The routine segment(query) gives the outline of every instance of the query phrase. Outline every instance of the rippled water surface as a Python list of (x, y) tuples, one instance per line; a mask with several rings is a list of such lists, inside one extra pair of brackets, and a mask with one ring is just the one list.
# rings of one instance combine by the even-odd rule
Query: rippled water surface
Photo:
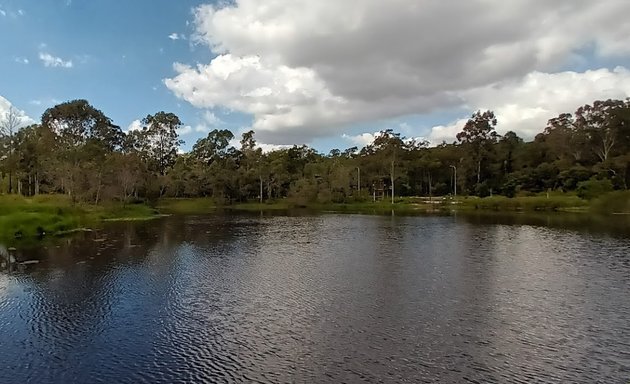
[(198, 216), (172, 217), (144, 223), (115, 224), (107, 229), (29, 250), (17, 249), (16, 261), (39, 260), (37, 264), (4, 263), (0, 275), (0, 383), (51, 383), (316, 382), (568, 383), (627, 383), (630, 379), (630, 237), (621, 234), (501, 220), (458, 217), (394, 217), (331, 214), (314, 216)]

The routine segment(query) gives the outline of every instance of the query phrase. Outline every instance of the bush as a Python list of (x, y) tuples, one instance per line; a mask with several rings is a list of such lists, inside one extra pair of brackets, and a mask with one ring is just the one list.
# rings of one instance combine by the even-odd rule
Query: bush
[(468, 206), (472, 206), (477, 209), (501, 211), (556, 211), (562, 209), (567, 209), (581, 207), (586, 205), (585, 201), (575, 196), (538, 196), (509, 198), (502, 196), (496, 196), (479, 199), (473, 199), (467, 200), (463, 203)]
[(591, 209), (596, 212), (603, 213), (630, 213), (630, 191), (615, 191), (603, 195), (597, 198), (593, 201)]
[(613, 190), (612, 182), (608, 179), (599, 180), (595, 179), (591, 179), (589, 180), (578, 183), (577, 194), (580, 198), (590, 200), (603, 195)]

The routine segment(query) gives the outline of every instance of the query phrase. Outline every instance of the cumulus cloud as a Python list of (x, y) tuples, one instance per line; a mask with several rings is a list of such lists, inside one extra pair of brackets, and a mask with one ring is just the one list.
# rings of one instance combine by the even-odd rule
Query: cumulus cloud
[[(388, 2), (377, 0), (278, 0), (271, 2), (260, 0), (237, 0), (221, 5), (202, 5), (195, 10), (196, 40), (206, 45), (217, 55), (210, 63), (193, 66), (175, 63), (175, 77), (165, 80), (165, 85), (179, 97), (200, 108), (224, 107), (253, 116), (253, 128), (262, 139), (276, 143), (309, 141), (314, 138), (338, 133), (340, 127), (352, 123), (429, 112), (441, 108), (468, 106), (487, 87), (509, 88), (511, 84), (526, 81), (530, 74), (552, 75), (559, 69), (578, 59), (583, 50), (610, 59), (630, 56), (630, 24), (624, 21), (630, 10), (630, 2), (623, 0), (592, 1), (580, 0), (515, 0), (507, 2), (498, 0), (473, 0), (462, 2), (403, 0)], [(513, 111), (513, 115), (536, 112)]]
[(27, 58), (23, 57), (14, 57), (14, 61), (17, 63), (24, 64), (29, 64), (29, 60)]
[(137, 119), (137, 120), (132, 121), (127, 128), (126, 132), (129, 132), (139, 130), (137, 131), (142, 130), (143, 125), (142, 125), (141, 121)]
[(49, 67), (73, 68), (73, 62), (70, 60), (64, 60), (60, 57), (56, 57), (48, 53), (40, 52), (39, 55), (39, 59), (43, 62), (44, 66)]
[(35, 120), (28, 116), (24, 111), (19, 109), (15, 107), (4, 97), (0, 96), (0, 122), (3, 122), (7, 114), (12, 107), (17, 113), (18, 118), (20, 122), (20, 127), (24, 127), (36, 123)]
[(363, 133), (356, 135), (352, 135), (342, 134), (342, 138), (348, 141), (359, 148), (364, 147), (373, 143), (375, 138), (379, 132), (372, 133)]
[[(613, 70), (603, 69), (580, 72), (567, 71), (554, 74), (535, 72), (529, 74), (520, 79), (473, 89), (461, 92), (460, 96), (471, 110), (493, 110), (497, 118), (497, 130), (501, 135), (510, 130), (527, 139), (531, 139), (545, 127), (548, 120), (565, 112), (572, 112), (580, 106), (597, 100), (630, 98), (630, 70), (623, 67), (618, 67)], [(432, 143), (437, 144), (443, 141), (452, 142), (468, 120), (464, 118), (447, 125), (433, 127), (429, 136)]]

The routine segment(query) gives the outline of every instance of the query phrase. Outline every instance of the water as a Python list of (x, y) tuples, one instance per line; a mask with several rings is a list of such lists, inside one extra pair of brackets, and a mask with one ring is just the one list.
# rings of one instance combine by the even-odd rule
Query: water
[(115, 383), (255, 382), (488, 383), (627, 383), (630, 378), (630, 236), (624, 230), (602, 231), (601, 225), (563, 225), (546, 218), (548, 226), (514, 217), (399, 217), (329, 214), (312, 216), (200, 216), (172, 217), (144, 223), (114, 224), (108, 228), (30, 250), (18, 250), (17, 261), (40, 260), (39, 264), (12, 264), (0, 272), (0, 383)]

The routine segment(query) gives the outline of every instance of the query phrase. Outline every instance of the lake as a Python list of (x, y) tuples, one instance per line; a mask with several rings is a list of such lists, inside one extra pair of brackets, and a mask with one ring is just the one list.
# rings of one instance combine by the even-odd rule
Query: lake
[(0, 273), (0, 383), (191, 383), (239, 382), (374, 383), (628, 383), (630, 376), (630, 227), (625, 217), (594, 221), (587, 216), (535, 215), (374, 216), (330, 213), (315, 215), (244, 215), (174, 216), (146, 222), (112, 223), (102, 230), (16, 250), (16, 262), (35, 261), (39, 263), (3, 263)]

